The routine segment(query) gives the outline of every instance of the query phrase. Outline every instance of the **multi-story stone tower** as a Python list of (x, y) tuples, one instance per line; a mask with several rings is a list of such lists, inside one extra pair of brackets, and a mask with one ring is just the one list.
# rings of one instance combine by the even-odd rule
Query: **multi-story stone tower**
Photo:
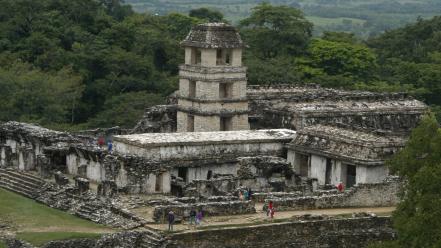
[(209, 23), (195, 26), (181, 44), (185, 49), (185, 64), (180, 66), (180, 72), (177, 121), (177, 132), (186, 132), (224, 131), (237, 130), (249, 130), (248, 117), (248, 104), (246, 96), (247, 79), (246, 74), (246, 68), (242, 66), (242, 50), (245, 46), (239, 34), (234, 27), (223, 23)]

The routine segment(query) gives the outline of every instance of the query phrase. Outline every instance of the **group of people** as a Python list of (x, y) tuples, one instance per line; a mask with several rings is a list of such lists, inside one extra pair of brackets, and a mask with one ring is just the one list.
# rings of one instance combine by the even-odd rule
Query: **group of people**
[(249, 189), (245, 189), (242, 193), (242, 190), (239, 191), (239, 199), (243, 201), (243, 200), (247, 201), (252, 199), (252, 192), (251, 188), (247, 188)]
[[(195, 224), (194, 225), (196, 226), (201, 224), (203, 217), (203, 211), (201, 210), (195, 211), (197, 210), (192, 209), (189, 214), (189, 225)], [(175, 215), (173, 211), (169, 211), (167, 218), (168, 222), (168, 229), (169, 231), (173, 231), (173, 226), (175, 222)]]
[(104, 147), (107, 143), (107, 148), (108, 152), (110, 152), (111, 153), (113, 149), (113, 145), (112, 140), (109, 140), (106, 142), (104, 137), (102, 136), (100, 136), (97, 141), (97, 145), (101, 147)]

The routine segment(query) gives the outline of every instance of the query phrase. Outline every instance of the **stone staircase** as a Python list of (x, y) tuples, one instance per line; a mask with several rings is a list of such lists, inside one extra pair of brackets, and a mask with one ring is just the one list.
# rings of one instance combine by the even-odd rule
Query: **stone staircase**
[(165, 247), (166, 240), (165, 239), (162, 235), (154, 231), (148, 229), (144, 229), (142, 233), (142, 236), (138, 242), (138, 246), (136, 247), (143, 248), (160, 248)]
[(37, 177), (29, 173), (14, 170), (10, 169), (0, 169), (0, 187), (5, 189), (22, 195), (30, 198), (34, 199), (38, 196), (38, 192), (46, 182), (42, 179)]

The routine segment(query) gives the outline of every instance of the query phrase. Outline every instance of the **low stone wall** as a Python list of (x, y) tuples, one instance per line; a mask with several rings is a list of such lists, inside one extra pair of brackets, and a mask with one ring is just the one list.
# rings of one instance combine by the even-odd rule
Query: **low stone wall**
[(261, 202), (259, 203), (265, 202), (266, 199), (271, 199), (286, 198), (299, 197), (304, 195), (303, 192), (267, 192), (269, 193), (264, 192), (260, 192), (258, 193), (253, 193), (252, 196), (252, 200), (256, 202)]
[(246, 214), (250, 214), (256, 212), (253, 202), (249, 201), (229, 201), (227, 202), (212, 202), (191, 204), (173, 205), (161, 205), (155, 207), (153, 215), (153, 219), (158, 222), (166, 222), (167, 215), (169, 211), (173, 211), (178, 219), (188, 218), (189, 214), (192, 209), (197, 210), (202, 209), (204, 217), (209, 216), (222, 216)]
[(392, 178), (389, 178), (384, 182), (376, 184), (360, 184), (342, 193), (332, 194), (327, 194), (289, 198), (274, 198), (265, 200), (265, 202), (272, 201), (277, 211), (303, 210), (318, 209), (340, 208), (357, 207), (380, 207), (395, 206), (400, 202), (398, 195), (400, 187), (400, 181), (396, 177)]
[(212, 248), (231, 247), (237, 248), (272, 247), (340, 247), (353, 248), (366, 247), (370, 242), (391, 240), (395, 238), (395, 233), (392, 229), (391, 225), (391, 221), (389, 217), (370, 217), (366, 218), (337, 219), (301, 222), (293, 222), (243, 227), (236, 227), (211, 230), (203, 230), (196, 232), (176, 234), (171, 236), (171, 243), (166, 247), (173, 248), (196, 247)]

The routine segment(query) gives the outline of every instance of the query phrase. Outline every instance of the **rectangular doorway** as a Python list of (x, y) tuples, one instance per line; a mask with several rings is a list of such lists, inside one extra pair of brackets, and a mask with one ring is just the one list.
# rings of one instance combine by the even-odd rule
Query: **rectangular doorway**
[(300, 171), (298, 173), (303, 177), (308, 177), (309, 163), (309, 156), (301, 154), (296, 154), (297, 157), (298, 155), (298, 159)]
[(187, 181), (188, 168), (183, 167), (179, 167), (178, 170), (178, 177), (182, 178), (184, 182), (188, 182)]
[(188, 115), (187, 118), (187, 132), (194, 132), (194, 116), (192, 115)]
[(356, 166), (351, 165), (347, 165), (347, 174), (346, 183), (346, 187), (349, 188), (355, 185), (356, 183)]
[(326, 164), (325, 179), (325, 183), (326, 185), (331, 184), (332, 168), (332, 160), (328, 158), (326, 160)]
[(232, 129), (232, 118), (230, 117), (221, 117), (220, 120), (220, 131), (231, 131)]
[(157, 176), (156, 174), (155, 190), (155, 192), (162, 192), (163, 176), (162, 174), (158, 174)]

